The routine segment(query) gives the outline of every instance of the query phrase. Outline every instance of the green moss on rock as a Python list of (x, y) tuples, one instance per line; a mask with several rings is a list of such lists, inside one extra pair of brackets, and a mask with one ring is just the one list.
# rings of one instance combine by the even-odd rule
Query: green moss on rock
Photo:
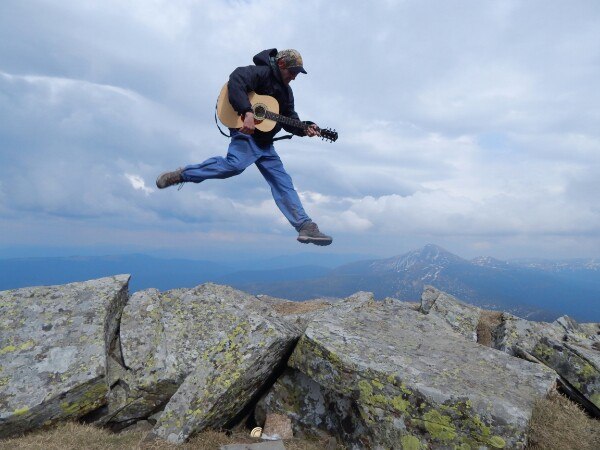
[(445, 443), (451, 442), (457, 437), (456, 429), (452, 423), (452, 418), (449, 416), (440, 414), (437, 410), (431, 410), (423, 415), (423, 419), (424, 425), (429, 434), (435, 439)]
[(419, 450), (425, 448), (417, 437), (412, 435), (406, 435), (402, 436), (400, 441), (402, 450)]

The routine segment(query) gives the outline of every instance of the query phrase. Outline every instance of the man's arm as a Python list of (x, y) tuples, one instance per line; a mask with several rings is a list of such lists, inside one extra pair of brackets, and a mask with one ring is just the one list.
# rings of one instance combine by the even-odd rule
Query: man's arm
[(260, 74), (258, 68), (255, 66), (247, 66), (245, 67), (239, 67), (232, 72), (229, 78), (228, 87), (228, 94), (230, 103), (236, 112), (240, 115), (253, 111), (248, 97), (248, 93), (257, 89), (260, 82)]
[(248, 93), (257, 89), (260, 81), (260, 74), (259, 69), (255, 66), (246, 66), (235, 69), (230, 76), (228, 84), (228, 94), (230, 103), (234, 109), (243, 118), (243, 125), (239, 132), (246, 134), (253, 134), (255, 129), (254, 114), (248, 97)]

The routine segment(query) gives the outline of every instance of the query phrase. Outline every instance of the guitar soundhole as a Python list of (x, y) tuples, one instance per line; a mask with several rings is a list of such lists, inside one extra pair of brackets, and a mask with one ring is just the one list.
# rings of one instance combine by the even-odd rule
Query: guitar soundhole
[(267, 107), (263, 104), (255, 104), (253, 108), (254, 112), (255, 120), (264, 120), (266, 117)]

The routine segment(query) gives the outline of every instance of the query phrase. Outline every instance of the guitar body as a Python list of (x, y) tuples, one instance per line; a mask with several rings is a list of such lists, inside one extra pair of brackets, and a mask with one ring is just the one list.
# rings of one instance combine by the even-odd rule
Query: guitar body
[[(251, 91), (248, 95), (249, 100), (254, 113), (255, 128), (263, 132), (269, 132), (279, 123), (304, 130), (309, 127), (310, 122), (302, 122), (298, 120), (283, 116), (279, 114), (279, 105), (276, 99), (270, 96), (257, 94)], [(239, 129), (243, 127), (243, 120), (233, 108), (229, 101), (228, 92), (228, 86), (226, 82), (221, 91), (217, 101), (217, 115), (221, 122), (229, 128)], [(317, 128), (318, 134), (325, 141), (335, 142), (338, 138), (337, 131), (326, 128)]]
[[(277, 122), (272, 120), (266, 119), (259, 120), (260, 117), (264, 117), (263, 108), (272, 113), (279, 114), (279, 105), (276, 99), (272, 97), (251, 92), (248, 97), (252, 107), (255, 112), (255, 123), (256, 129), (265, 132), (269, 132), (275, 127)], [(229, 102), (228, 93), (228, 85), (226, 83), (221, 90), (217, 103), (217, 115), (222, 123), (229, 128), (233, 128), (240, 129), (243, 125), (243, 120), (233, 108)]]

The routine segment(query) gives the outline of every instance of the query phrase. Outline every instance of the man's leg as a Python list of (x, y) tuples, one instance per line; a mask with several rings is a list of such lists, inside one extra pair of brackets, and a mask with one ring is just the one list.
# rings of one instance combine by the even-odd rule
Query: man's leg
[(279, 157), (272, 146), (265, 153), (261, 158), (256, 161), (256, 165), (270, 186), (273, 197), (278, 207), (291, 224), (299, 233), (298, 240), (303, 243), (313, 243), (319, 245), (328, 245), (332, 242), (332, 238), (321, 233), (316, 225), (305, 212), (300, 199), (293, 185), (292, 179), (286, 171)]
[(311, 220), (304, 210), (300, 199), (293, 185), (291, 177), (287, 174), (279, 157), (274, 150), (256, 161), (256, 165), (263, 176), (270, 186), (273, 197), (278, 207), (294, 228), (298, 231), (304, 223)]
[(183, 168), (161, 174), (156, 181), (157, 187), (161, 189), (177, 184), (187, 182), (199, 183), (207, 179), (215, 178), (222, 179), (237, 175), (244, 171), (247, 167), (256, 161), (261, 155), (256, 151), (256, 146), (249, 136), (238, 133), (233, 136), (230, 143), (226, 157), (216, 157), (210, 158), (202, 163), (194, 165), (190, 165)]
[(222, 179), (231, 177), (242, 173), (247, 167), (255, 162), (260, 155), (256, 153), (253, 143), (250, 137), (241, 133), (235, 135), (231, 140), (226, 157), (212, 157), (199, 164), (186, 166), (183, 170), (181, 175), (184, 182), (190, 182), (199, 183), (207, 179)]

